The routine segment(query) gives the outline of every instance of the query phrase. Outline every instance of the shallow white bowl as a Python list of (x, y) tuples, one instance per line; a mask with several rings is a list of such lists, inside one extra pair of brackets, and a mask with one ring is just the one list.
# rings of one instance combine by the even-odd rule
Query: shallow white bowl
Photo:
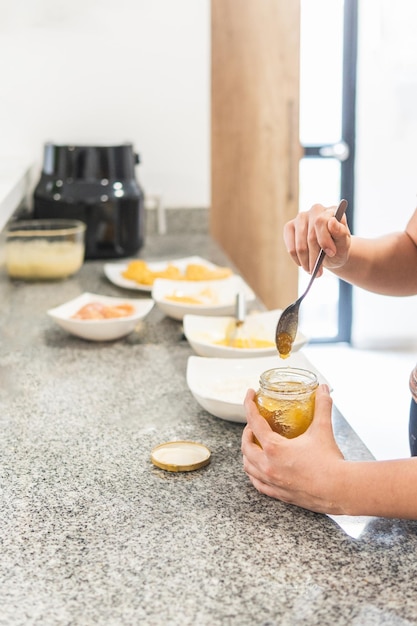
[[(255, 301), (255, 294), (240, 276), (233, 275), (228, 278), (208, 281), (176, 281), (165, 279), (157, 279), (153, 285), (152, 296), (159, 308), (168, 316), (181, 321), (185, 315), (190, 314), (211, 316), (220, 315), (229, 315), (234, 314), (236, 295), (240, 290), (244, 293), (247, 302)], [(176, 294), (188, 297), (194, 297), (203, 299), (203, 304), (191, 304), (183, 302), (169, 300), (165, 297)]]
[(259, 386), (259, 377), (266, 370), (277, 367), (297, 367), (307, 369), (316, 373), (320, 383), (328, 383), (301, 351), (283, 360), (277, 355), (273, 357), (262, 357), (250, 359), (230, 359), (190, 356), (187, 363), (186, 380), (189, 388), (196, 401), (209, 413), (219, 418), (233, 422), (246, 423), (246, 419), (243, 404), (246, 392), (250, 388), (257, 390)]
[[(275, 343), (275, 335), (277, 323), (282, 312), (280, 309), (254, 313), (248, 315), (243, 325), (239, 330), (239, 335), (243, 338), (263, 340), (271, 342), (273, 346), (267, 347), (239, 348), (215, 344), (225, 339), (233, 328), (234, 317), (230, 316), (211, 317), (188, 314), (184, 316), (183, 323), (184, 334), (191, 346), (198, 355), (208, 357), (237, 358), (251, 358), (265, 356), (272, 356), (277, 354), (277, 349)], [(307, 337), (300, 332), (298, 332), (292, 349), (294, 353), (307, 343)]]
[[(108, 341), (118, 339), (127, 335), (134, 330), (139, 320), (143, 319), (151, 310), (155, 304), (151, 298), (143, 299), (132, 299), (106, 296), (85, 292), (74, 299), (55, 308), (48, 310), (47, 313), (58, 325), (68, 332), (84, 339), (92, 341)], [(88, 320), (72, 319), (72, 317), (81, 307), (92, 302), (98, 302), (108, 305), (116, 305), (126, 303), (130, 304), (134, 307), (135, 311), (132, 315), (120, 318), (113, 318), (101, 320)]]
[[(106, 263), (104, 266), (104, 272), (109, 281), (118, 286), (123, 288), (151, 292), (153, 285), (143, 284), (126, 278), (121, 274), (127, 269), (129, 262), (119, 263)], [(165, 271), (168, 265), (173, 265), (184, 272), (187, 266), (191, 264), (197, 264), (213, 270), (218, 268), (219, 266), (199, 256), (192, 256), (175, 259), (162, 261), (147, 261), (147, 265), (151, 271)]]

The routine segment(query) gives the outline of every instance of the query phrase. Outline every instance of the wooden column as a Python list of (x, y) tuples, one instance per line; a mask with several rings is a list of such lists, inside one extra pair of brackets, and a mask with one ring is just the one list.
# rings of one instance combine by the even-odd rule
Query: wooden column
[(300, 13), (299, 0), (211, 0), (211, 196), (210, 229), (212, 235), (217, 240), (268, 309), (285, 307), (297, 297), (298, 269), (287, 253), (283, 240), (283, 225), (298, 213), (299, 161), (302, 155), (299, 139), (299, 65)]

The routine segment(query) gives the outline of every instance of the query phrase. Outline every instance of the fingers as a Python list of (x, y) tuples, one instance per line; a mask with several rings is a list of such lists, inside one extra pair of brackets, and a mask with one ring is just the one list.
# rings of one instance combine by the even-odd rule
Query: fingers
[(271, 434), (273, 432), (268, 422), (261, 416), (255, 403), (255, 393), (253, 389), (249, 389), (244, 400), (244, 405), (246, 413), (247, 423), (249, 427), (254, 434), (256, 438), (262, 446), (263, 444)]
[[(292, 259), (307, 272), (311, 273), (321, 248), (325, 251), (328, 258), (327, 265), (334, 265), (330, 262), (332, 258), (339, 256), (343, 262), (345, 258), (350, 235), (345, 215), (339, 223), (334, 217), (335, 207), (325, 207), (316, 203), (308, 212), (300, 212), (297, 217), (286, 224), (283, 231), (285, 245)], [(317, 276), (322, 274), (322, 268)]]
[(286, 247), (293, 260), (307, 272), (311, 271), (320, 249), (314, 232), (312, 229), (312, 224), (310, 214), (306, 212), (300, 212), (296, 218), (285, 224), (283, 233)]
[(291, 257), (297, 265), (301, 266), (301, 262), (300, 262), (295, 244), (295, 220), (291, 220), (284, 225), (283, 234), (284, 242), (288, 252)]
[(244, 470), (256, 488), (259, 489), (258, 485), (254, 481), (258, 483), (265, 482), (262, 480), (263, 472), (259, 469), (262, 462), (262, 457), (263, 452), (259, 445), (254, 442), (254, 434), (250, 427), (246, 426), (243, 432), (242, 437), (241, 448), (243, 460), (243, 466)]
[(258, 465), (261, 461), (262, 450), (259, 445), (254, 442), (254, 434), (250, 427), (246, 426), (242, 434), (241, 449), (243, 457), (243, 462), (245, 471), (249, 474), (253, 473), (253, 469), (254, 465)]
[(243, 468), (254, 487), (260, 492), (275, 498), (279, 497), (278, 489), (273, 477), (269, 476), (268, 468), (270, 463), (263, 449), (254, 442), (254, 434), (250, 427), (246, 426), (242, 435), (242, 446)]
[(276, 485), (265, 482), (261, 479), (249, 474), (249, 478), (253, 486), (261, 493), (270, 497), (289, 503), (293, 503), (291, 496), (286, 489)]
[[(249, 389), (246, 395), (244, 402), (247, 420), (247, 425), (243, 431), (241, 443), (241, 449), (243, 457), (243, 465), (244, 469), (254, 485), (253, 478), (261, 482), (266, 483), (264, 466), (266, 461), (265, 452), (261, 444), (266, 445), (266, 442), (273, 432), (267, 421), (259, 414), (257, 407), (254, 401), (255, 393), (253, 389)], [(260, 445), (254, 441), (254, 436), (259, 441)]]
[(319, 209), (315, 206), (316, 210), (313, 215), (314, 219), (312, 226), (312, 232), (311, 237), (315, 237), (317, 242), (318, 246), (324, 250), (327, 256), (331, 257), (335, 256), (337, 249), (335, 242), (329, 229), (329, 222), (338, 222), (334, 217), (335, 207), (324, 208), (319, 205)]

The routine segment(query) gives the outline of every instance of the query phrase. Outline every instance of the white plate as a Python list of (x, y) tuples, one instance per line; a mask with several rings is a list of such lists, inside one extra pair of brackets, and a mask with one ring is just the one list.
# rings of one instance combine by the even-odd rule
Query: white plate
[[(232, 315), (235, 308), (236, 294), (240, 291), (244, 292), (247, 302), (252, 302), (255, 298), (255, 294), (239, 275), (233, 275), (228, 278), (208, 281), (176, 281), (165, 279), (156, 279), (152, 291), (152, 296), (159, 308), (168, 316), (181, 321), (185, 315), (190, 314), (211, 316), (216, 315)], [(173, 295), (196, 298), (201, 300), (201, 304), (192, 304), (181, 301), (174, 301), (166, 298)]]
[(189, 388), (196, 401), (208, 412), (215, 416), (228, 421), (246, 423), (246, 418), (243, 403), (246, 392), (249, 388), (258, 389), (260, 374), (269, 369), (277, 367), (297, 367), (307, 369), (316, 373), (320, 383), (328, 383), (301, 351), (290, 355), (284, 362), (278, 355), (274, 357), (262, 357), (250, 359), (230, 359), (190, 356), (187, 363), (186, 380)]
[[(272, 356), (277, 354), (277, 349), (275, 343), (275, 335), (277, 323), (282, 312), (281, 309), (249, 314), (239, 331), (241, 338), (264, 340), (274, 344), (269, 347), (239, 348), (215, 344), (225, 339), (233, 328), (234, 318), (230, 316), (224, 317), (210, 317), (188, 314), (184, 316), (183, 323), (184, 334), (197, 355), (208, 357), (237, 358), (249, 358), (265, 356)], [(298, 331), (292, 350), (294, 353), (307, 343), (307, 337)]]
[[(153, 286), (151, 285), (141, 284), (129, 279), (127, 279), (122, 276), (122, 272), (126, 270), (128, 266), (128, 263), (106, 263), (104, 266), (104, 272), (107, 278), (115, 285), (123, 288), (151, 292)], [(191, 256), (178, 259), (153, 262), (145, 261), (151, 271), (162, 271), (166, 269), (169, 264), (179, 268), (183, 273), (189, 264), (196, 264), (201, 265), (210, 269), (215, 269), (220, 267), (199, 256)]]
[[(153, 300), (149, 298), (145, 299), (132, 299), (106, 296), (85, 292), (74, 299), (55, 308), (48, 310), (47, 313), (58, 325), (68, 332), (81, 338), (93, 341), (108, 341), (117, 339), (127, 335), (134, 330), (139, 320), (142, 319), (150, 312), (154, 305)], [(129, 316), (118, 318), (112, 318), (100, 320), (87, 320), (73, 319), (72, 317), (81, 307), (92, 302), (98, 302), (108, 305), (116, 305), (126, 303), (131, 304), (135, 310), (134, 314)]]

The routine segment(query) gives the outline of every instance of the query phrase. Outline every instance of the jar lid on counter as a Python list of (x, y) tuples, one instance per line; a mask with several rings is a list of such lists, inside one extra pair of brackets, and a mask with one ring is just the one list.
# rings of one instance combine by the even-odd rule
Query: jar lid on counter
[(160, 444), (151, 451), (151, 460), (154, 465), (167, 471), (176, 472), (181, 472), (197, 470), (209, 464), (211, 456), (211, 452), (205, 445), (192, 441), (171, 441)]

